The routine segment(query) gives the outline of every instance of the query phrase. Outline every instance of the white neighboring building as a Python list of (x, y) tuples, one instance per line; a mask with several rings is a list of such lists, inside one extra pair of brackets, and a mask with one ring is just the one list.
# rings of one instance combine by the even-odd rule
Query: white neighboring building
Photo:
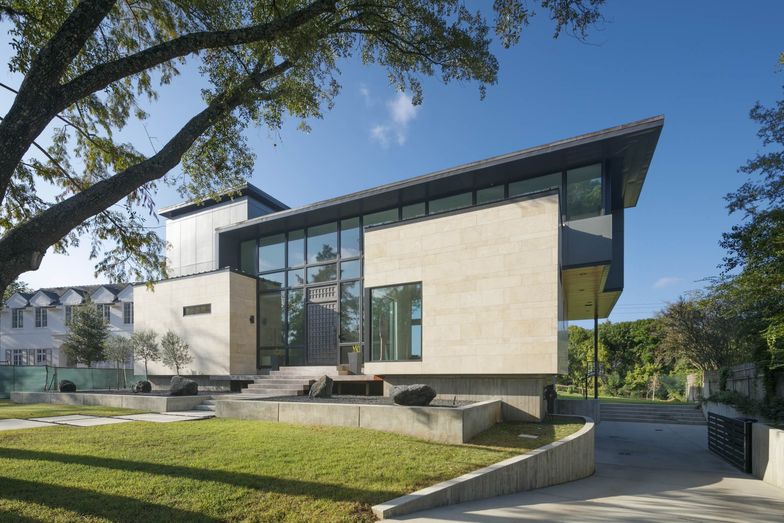
[[(32, 293), (16, 293), (5, 303), (0, 311), (0, 364), (21, 366), (30, 365), (72, 366), (60, 349), (65, 339), (69, 323), (75, 307), (82, 305), (87, 299), (104, 314), (110, 335), (129, 335), (133, 332), (134, 315), (133, 286), (129, 284), (107, 284), (39, 289)], [(113, 362), (94, 363), (94, 367), (115, 367)]]

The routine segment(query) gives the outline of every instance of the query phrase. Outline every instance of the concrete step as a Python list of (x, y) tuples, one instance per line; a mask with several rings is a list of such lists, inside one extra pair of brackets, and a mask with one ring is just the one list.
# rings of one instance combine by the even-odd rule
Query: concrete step
[(671, 415), (647, 413), (613, 413), (601, 412), (602, 420), (611, 417), (620, 417), (643, 418), (668, 419), (700, 420), (704, 421), (704, 417), (700, 414), (690, 415)]
[(216, 400), (210, 399), (209, 400), (205, 400), (201, 403), (204, 405), (214, 405), (216, 404)]
[(297, 382), (292, 383), (259, 383), (249, 384), (247, 388), (252, 390), (265, 389), (309, 389), (310, 385), (307, 383)]
[(601, 422), (617, 422), (640, 423), (672, 424), (702, 426), (707, 424), (703, 421), (681, 420), (663, 419), (645, 419), (629, 417), (606, 417), (602, 416)]
[(601, 412), (618, 413), (652, 413), (666, 415), (702, 415), (702, 410), (690, 409), (686, 410), (676, 409), (671, 410), (659, 409), (633, 408), (624, 409), (608, 408), (601, 406)]
[(254, 384), (262, 385), (283, 384), (310, 384), (316, 380), (308, 378), (276, 378), (272, 378), (264, 379), (258, 379), (254, 381)]
[(298, 366), (294, 367), (282, 367), (278, 370), (271, 371), (269, 375), (283, 375), (281, 374), (291, 375), (308, 376), (312, 377), (314, 376), (319, 377), (323, 375), (337, 375), (338, 371), (335, 366)]
[(215, 405), (213, 404), (206, 404), (202, 403), (193, 407), (193, 410), (204, 411), (210, 411), (214, 412), (215, 410)]
[(674, 405), (670, 406), (648, 405), (642, 405), (635, 403), (627, 405), (621, 405), (613, 403), (601, 403), (602, 410), (652, 410), (664, 412), (688, 412), (701, 410), (696, 407), (693, 407), (689, 405)]
[(249, 394), (254, 394), (276, 396), (295, 396), (302, 395), (306, 392), (304, 388), (295, 389), (289, 388), (271, 389), (273, 388), (247, 388), (242, 390), (242, 393)]

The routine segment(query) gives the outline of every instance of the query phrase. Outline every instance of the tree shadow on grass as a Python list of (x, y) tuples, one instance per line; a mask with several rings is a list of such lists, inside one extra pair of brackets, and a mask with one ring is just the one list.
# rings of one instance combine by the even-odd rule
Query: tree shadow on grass
[[(220, 483), (255, 490), (341, 501), (377, 503), (399, 496), (401, 492), (391, 491), (373, 491), (348, 487), (341, 485), (323, 483), (221, 470), (126, 460), (112, 458), (19, 449), (0, 448), (0, 458), (37, 461), (46, 461), (110, 469), (127, 472), (140, 472), (153, 475), (163, 475), (178, 479), (188, 479)], [(2, 478), (0, 498), (7, 496), (11, 489), (7, 488), (6, 478)], [(46, 503), (46, 498), (42, 497), (41, 502)]]
[[(129, 497), (96, 492), (90, 490), (11, 478), (1, 477), (0, 499), (9, 499), (51, 507), (65, 509), (79, 514), (105, 518), (111, 521), (124, 521), (137, 520), (141, 517), (151, 521), (162, 521), (215, 522), (219, 520), (200, 513), (148, 502)], [(14, 512), (11, 521), (41, 521), (36, 519), (26, 517)], [(8, 513), (0, 510), (0, 517)]]

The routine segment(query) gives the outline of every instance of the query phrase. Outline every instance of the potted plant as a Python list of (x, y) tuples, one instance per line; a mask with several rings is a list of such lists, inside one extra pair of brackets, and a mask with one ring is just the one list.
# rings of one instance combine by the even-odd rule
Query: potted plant
[(356, 344), (351, 347), (351, 351), (348, 353), (348, 357), (349, 369), (351, 373), (358, 375), (362, 373), (363, 359), (363, 355), (361, 351), (361, 346), (358, 344)]

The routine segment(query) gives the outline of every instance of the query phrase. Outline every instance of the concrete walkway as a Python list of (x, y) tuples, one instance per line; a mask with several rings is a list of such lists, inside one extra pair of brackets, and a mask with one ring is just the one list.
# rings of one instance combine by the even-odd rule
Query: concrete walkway
[(392, 521), (440, 522), (447, 521), (467, 521), (485, 523), (498, 523), (507, 521), (630, 522), (712, 521), (751, 522), (784, 522), (784, 491), (740, 472), (708, 451), (706, 427), (699, 426), (614, 422), (603, 422), (598, 426), (596, 444), (597, 471), (593, 476), (579, 481), (538, 490), (422, 512)]
[(200, 411), (179, 411), (163, 414), (152, 413), (114, 416), (94, 416), (77, 414), (26, 419), (0, 419), (0, 431), (27, 429), (59, 425), (76, 426), (84, 427), (116, 424), (137, 421), (144, 421), (160, 423), (187, 421), (212, 418), (214, 414), (210, 412)]

